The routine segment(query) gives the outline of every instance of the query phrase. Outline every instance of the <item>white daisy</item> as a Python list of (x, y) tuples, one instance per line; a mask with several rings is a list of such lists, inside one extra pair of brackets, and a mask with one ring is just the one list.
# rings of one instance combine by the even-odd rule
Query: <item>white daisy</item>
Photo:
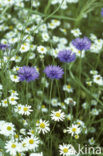
[(27, 105), (23, 105), (19, 104), (19, 105), (15, 107), (15, 111), (22, 115), (28, 115), (26, 116), (30, 115), (33, 110), (32, 111), (31, 106)]
[(75, 124), (75, 126), (73, 123), (71, 127), (68, 127), (67, 132), (71, 134), (72, 136), (76, 134), (80, 134), (81, 132), (81, 127), (80, 129), (79, 125)]
[(101, 75), (93, 75), (93, 81), (97, 84), (101, 86), (102, 84), (103, 86), (103, 79)]
[(50, 37), (49, 36), (47, 32), (43, 32), (45, 33), (42, 33), (42, 38), (46, 43), (48, 41)]
[(11, 123), (5, 123), (4, 125), (3, 123), (1, 130), (1, 134), (6, 135), (4, 136), (8, 136), (13, 135), (13, 134), (15, 130), (14, 125)]
[(0, 106), (4, 107), (8, 107), (8, 99), (5, 99), (1, 101)]
[(43, 134), (48, 133), (49, 130), (50, 132), (49, 123), (49, 122), (41, 119), (36, 123), (37, 129), (37, 130), (40, 134), (41, 131)]
[(67, 156), (75, 155), (76, 154), (76, 150), (74, 148), (71, 144), (62, 144), (64, 145), (59, 145), (60, 155)]
[(90, 145), (92, 145), (96, 142), (95, 141), (93, 137), (88, 140), (88, 141)]
[(16, 156), (16, 154), (19, 150), (19, 148), (20, 148), (18, 143), (11, 140), (7, 142), (6, 142), (5, 146), (6, 152), (9, 152), (10, 154), (11, 155)]
[(63, 113), (61, 110), (57, 110), (59, 111), (52, 111), (52, 114), (50, 115), (52, 120), (57, 121), (63, 121), (65, 117), (64, 111)]
[(17, 100), (20, 99), (16, 96), (13, 95), (9, 97), (9, 103), (12, 105), (16, 105), (17, 103), (16, 99)]
[(33, 150), (34, 151), (38, 148), (39, 144), (39, 142), (40, 142), (38, 138), (36, 137), (30, 136), (32, 137), (27, 137), (26, 139), (28, 150)]
[(38, 46), (37, 49), (38, 53), (42, 54), (46, 54), (47, 50), (44, 46), (40, 45), (42, 46)]
[(67, 105), (74, 106), (76, 105), (76, 101), (75, 101), (71, 98), (66, 98), (64, 101)]
[(71, 32), (75, 37), (79, 37), (82, 33), (81, 33), (79, 28), (75, 29), (72, 29)]
[(10, 75), (10, 77), (12, 81), (17, 83), (18, 81), (19, 83), (19, 77), (16, 75), (12, 75), (14, 74)]
[(70, 84), (66, 85), (63, 86), (63, 90), (69, 92), (67, 93), (72, 93), (73, 91), (73, 90)]
[(20, 50), (21, 53), (25, 53), (25, 52), (29, 51), (30, 47), (29, 43), (25, 43), (21, 45)]

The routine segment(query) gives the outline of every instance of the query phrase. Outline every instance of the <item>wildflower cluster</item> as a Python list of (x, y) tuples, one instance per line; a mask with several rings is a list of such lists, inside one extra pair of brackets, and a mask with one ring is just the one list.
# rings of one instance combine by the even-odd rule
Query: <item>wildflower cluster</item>
[(77, 145), (102, 146), (102, 124), (103, 92), (103, 73), (102, 69), (103, 47), (103, 34), (102, 29), (103, 17), (103, 13), (102, 0), (89, 1), (83, 0), (33, 0), (0, 0), (0, 151), (2, 155), (7, 156), (60, 156), (58, 155), (67, 156), (83, 154), (84, 153), (78, 153)]

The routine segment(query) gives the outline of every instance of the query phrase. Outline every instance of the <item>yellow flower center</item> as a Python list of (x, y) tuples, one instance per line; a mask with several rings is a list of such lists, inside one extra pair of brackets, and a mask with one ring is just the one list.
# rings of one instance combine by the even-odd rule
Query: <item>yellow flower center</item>
[(24, 46), (20, 49), (25, 50), (25, 47)]
[(15, 101), (15, 99), (13, 98), (11, 98), (11, 101)]
[(100, 77), (95, 78), (98, 80), (100, 80)]
[(18, 138), (19, 137), (16, 133), (15, 136), (15, 138)]
[(75, 135), (75, 139), (78, 139), (80, 137), (77, 135)]
[(64, 102), (62, 102), (61, 105), (64, 106)]
[(4, 101), (5, 104), (7, 104), (7, 101)]
[(69, 85), (67, 85), (67, 88), (70, 89), (72, 87)]
[(54, 115), (57, 117), (60, 117), (61, 114), (58, 112)]
[(26, 46), (28, 44), (25, 43), (22, 45)]
[(18, 76), (14, 75), (14, 79), (17, 79), (17, 77)]
[(23, 109), (25, 112), (29, 110), (28, 109), (27, 107), (23, 107), (25, 108)]
[(80, 125), (80, 122), (78, 122), (76, 123)]
[(16, 148), (16, 145), (14, 144), (11, 145), (12, 148)]
[(31, 138), (29, 141), (30, 144), (33, 144), (34, 142), (33, 138), (32, 140)]
[(13, 89), (12, 93), (16, 93), (15, 92)]
[(9, 29), (13, 29), (13, 26), (9, 26)]
[(70, 120), (70, 117), (68, 117), (67, 120)]
[(45, 105), (42, 105), (42, 108), (45, 108)]
[(27, 39), (30, 39), (30, 36), (28, 36)]
[(64, 148), (63, 151), (64, 153), (68, 153), (68, 148)]
[(57, 21), (59, 20), (54, 20), (55, 23), (59, 22)]
[(76, 132), (76, 128), (72, 128), (72, 131), (75, 132)]
[(18, 110), (21, 110), (21, 107), (18, 107)]
[(9, 125), (7, 128), (8, 131), (11, 131), (12, 129)]
[(54, 26), (54, 24), (52, 23), (49, 24), (52, 26)]
[(16, 70), (18, 71), (19, 69), (17, 66)]
[(16, 60), (17, 59), (20, 57), (16, 56)]
[(27, 29), (29, 32), (30, 28), (29, 27), (25, 29)]
[(44, 51), (44, 48), (41, 48), (41, 51)]
[(31, 48), (33, 48), (33, 45), (30, 45)]
[(31, 133), (34, 134), (34, 130), (31, 130)]
[(43, 123), (41, 123), (40, 126), (40, 128), (45, 128), (45, 124)]

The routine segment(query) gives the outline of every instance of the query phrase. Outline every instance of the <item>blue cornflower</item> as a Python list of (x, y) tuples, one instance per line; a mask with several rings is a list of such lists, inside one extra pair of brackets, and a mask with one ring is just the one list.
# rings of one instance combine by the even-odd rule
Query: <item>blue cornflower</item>
[(24, 81), (24, 80), (28, 82), (32, 81), (38, 78), (39, 76), (39, 74), (35, 68), (35, 67), (24, 66), (20, 68), (19, 67), (18, 73), (19, 79), (20, 81)]
[(3, 50), (7, 50), (5, 49), (10, 48), (10, 46), (5, 44), (0, 44), (0, 49)]
[(101, 16), (103, 16), (103, 7), (101, 10)]
[(44, 72), (48, 78), (53, 79), (58, 79), (62, 78), (62, 76), (64, 73), (63, 69), (61, 67), (52, 65), (50, 65), (46, 67), (44, 71)]
[(68, 63), (73, 62), (76, 58), (76, 54), (74, 53), (70, 50), (63, 50), (58, 53), (58, 57), (61, 62)]
[(72, 43), (77, 49), (81, 51), (84, 50), (89, 50), (91, 46), (91, 41), (86, 37), (82, 38), (77, 38), (72, 41)]

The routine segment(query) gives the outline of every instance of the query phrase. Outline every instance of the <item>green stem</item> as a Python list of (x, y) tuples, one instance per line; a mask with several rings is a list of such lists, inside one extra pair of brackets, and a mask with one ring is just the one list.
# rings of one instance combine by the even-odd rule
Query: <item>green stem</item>
[(27, 102), (27, 106), (28, 104), (28, 81), (26, 84), (26, 97), (27, 99), (26, 98)]
[[(65, 74), (64, 72), (64, 83), (66, 86), (66, 77), (67, 73), (66, 72), (67, 72), (66, 65), (65, 63), (65, 68), (64, 66), (65, 69), (64, 70)], [(65, 99), (66, 97), (66, 90), (65, 92)]]
[(51, 3), (52, 0), (49, 0), (47, 5), (46, 6), (44, 13), (47, 14), (48, 11), (50, 7)]
[(50, 94), (49, 107), (49, 116), (50, 118), (51, 106), (51, 99), (52, 93), (53, 83), (53, 79), (51, 82), (50, 90)]
[[(80, 57), (79, 70), (79, 80), (81, 83), (81, 79), (82, 67), (82, 50), (80, 53)], [(78, 118), (79, 106), (81, 93), (81, 86), (79, 86), (79, 94), (77, 102), (77, 106), (76, 115)]]
[(60, 92), (58, 82), (56, 79), (57, 90), (58, 88), (58, 94), (60, 102), (61, 102)]

